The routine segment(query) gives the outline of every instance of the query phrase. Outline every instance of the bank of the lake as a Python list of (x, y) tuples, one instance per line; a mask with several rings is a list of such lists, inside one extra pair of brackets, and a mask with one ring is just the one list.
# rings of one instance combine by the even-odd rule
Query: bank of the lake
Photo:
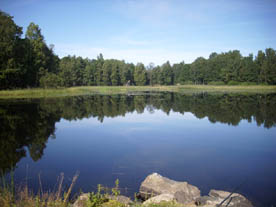
[(129, 197), (120, 194), (119, 180), (115, 180), (115, 186), (111, 188), (98, 185), (97, 192), (79, 193), (79, 195), (73, 196), (72, 195), (70, 200), (70, 194), (79, 174), (75, 175), (69, 188), (62, 193), (63, 173), (59, 179), (59, 188), (57, 191), (47, 192), (42, 191), (36, 194), (30, 193), (27, 186), (21, 189), (13, 190), (14, 186), (4, 185), (4, 187), (0, 186), (0, 207), (7, 207), (13, 206), (18, 207), (47, 206), (70, 207), (195, 207), (199, 206), (204, 207), (223, 206), (240, 207), (253, 207), (252, 203), (244, 196), (238, 193), (212, 189), (208, 195), (202, 196), (199, 188), (185, 181), (178, 181), (172, 180), (157, 173), (152, 173), (146, 177), (140, 186), (139, 192), (134, 194), (134, 201)]
[(276, 86), (266, 86), (262, 85), (248, 86), (221, 86), (199, 85), (179, 85), (175, 86), (85, 86), (65, 88), (51, 89), (43, 89), (39, 88), (31, 89), (5, 90), (0, 91), (0, 99), (26, 98), (33, 98), (54, 97), (75, 96), (80, 95), (103, 94), (127, 94), (133, 92), (178, 92), (186, 94), (189, 93), (198, 93), (202, 92), (215, 93), (271, 93), (276, 92)]

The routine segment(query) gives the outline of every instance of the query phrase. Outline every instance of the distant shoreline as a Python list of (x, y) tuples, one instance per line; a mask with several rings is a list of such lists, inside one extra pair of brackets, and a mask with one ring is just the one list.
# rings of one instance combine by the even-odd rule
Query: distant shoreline
[(276, 86), (255, 85), (245, 86), (227, 86), (223, 85), (219, 86), (205, 85), (178, 85), (176, 86), (84, 86), (64, 88), (59, 88), (53, 89), (51, 88), (47, 89), (37, 88), (29, 89), (7, 90), (0, 90), (0, 99), (8, 99), (31, 98), (43, 98), (60, 97), (71, 96), (86, 95), (101, 94), (105, 95), (120, 94), (127, 94), (133, 92), (177, 92), (185, 94), (198, 93), (206, 92), (211, 93), (272, 93), (276, 93)]

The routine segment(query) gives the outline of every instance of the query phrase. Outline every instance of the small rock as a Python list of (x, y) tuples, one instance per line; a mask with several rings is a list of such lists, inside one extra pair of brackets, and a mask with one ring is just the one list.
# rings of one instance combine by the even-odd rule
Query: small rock
[(157, 196), (155, 196), (149, 199), (144, 202), (143, 201), (143, 205), (148, 206), (146, 205), (153, 204), (157, 204), (163, 201), (167, 202), (176, 201), (175, 197), (173, 196), (175, 195), (167, 194), (161, 194)]
[[(228, 206), (235, 207), (251, 207), (253, 206), (251, 202), (242, 195), (237, 193), (233, 193), (223, 204), (223, 205), (227, 205), (227, 203), (229, 203)], [(227, 197), (232, 193), (224, 191), (218, 190), (211, 190), (210, 189), (209, 196), (214, 198), (218, 198), (220, 204), (226, 197)]]
[(198, 206), (202, 206), (214, 204), (214, 203), (218, 202), (218, 199), (213, 197), (207, 196), (204, 196), (200, 197), (195, 200), (195, 204)]
[(116, 200), (121, 203), (127, 205), (129, 205), (133, 203), (133, 201), (129, 198), (125, 196), (121, 195), (117, 196), (109, 195), (106, 197), (111, 200)]
[[(223, 200), (228, 197), (231, 193), (229, 192), (218, 190), (212, 190), (209, 192), (209, 196), (203, 196), (196, 199), (196, 205), (201, 206), (217, 206), (222, 203)], [(250, 201), (240, 194), (236, 193), (233, 193), (227, 200), (225, 200), (221, 206), (222, 207), (228, 206), (229, 207), (253, 207), (252, 203)]]
[(74, 203), (72, 207), (86, 207), (86, 204), (89, 198), (89, 193), (84, 193), (83, 195), (82, 193)]
[[(231, 194), (230, 192), (219, 190), (212, 190), (214, 189), (210, 190), (209, 195), (209, 196), (214, 197), (215, 197), (219, 198), (224, 199)], [(237, 196), (245, 198), (245, 197), (237, 193), (234, 193), (230, 196), (232, 197)]]

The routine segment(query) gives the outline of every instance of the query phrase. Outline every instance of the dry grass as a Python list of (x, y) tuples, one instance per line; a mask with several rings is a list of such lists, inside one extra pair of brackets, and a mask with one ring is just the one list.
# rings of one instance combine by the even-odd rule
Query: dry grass
[(176, 86), (115, 86), (88, 86), (76, 87), (53, 89), (31, 89), (9, 90), (4, 90), (0, 91), (0, 99), (21, 98), (34, 98), (53, 97), (74, 96), (78, 95), (101, 94), (126, 94), (132, 92), (161, 92), (159, 91), (168, 92), (193, 93), (203, 92), (207, 92), (226, 93), (276, 93), (276, 86), (264, 86), (260, 85), (252, 86), (222, 86), (200, 85), (178, 85)]
[(36, 195), (29, 190), (27, 184), (22, 187), (17, 187), (14, 192), (14, 186), (10, 185), (4, 185), (0, 187), (0, 206), (3, 207), (66, 207), (70, 206), (68, 202), (73, 187), (79, 175), (80, 174), (76, 173), (72, 180), (72, 182), (68, 190), (63, 192), (62, 196), (62, 186), (64, 178), (64, 174), (62, 173), (58, 180), (58, 190), (55, 192), (42, 191), (42, 185), (39, 177), (40, 189)]

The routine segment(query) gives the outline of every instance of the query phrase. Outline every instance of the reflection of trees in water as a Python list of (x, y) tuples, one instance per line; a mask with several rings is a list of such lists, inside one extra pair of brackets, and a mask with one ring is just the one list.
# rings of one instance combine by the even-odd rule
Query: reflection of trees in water
[(54, 134), (55, 126), (55, 122), (59, 120), (58, 116), (55, 115), (41, 109), (39, 103), (30, 103), (26, 102), (17, 103), (0, 103), (0, 162), (0, 169), (5, 171), (15, 166), (15, 165), (21, 158), (26, 156), (26, 148), (27, 148), (31, 157), (35, 161), (40, 159), (43, 154), (43, 151), (46, 146), (46, 143), (49, 137)]
[(152, 113), (157, 109), (161, 110), (167, 114), (172, 111), (182, 113), (191, 112), (198, 118), (208, 117), (211, 123), (219, 122), (237, 126), (241, 120), (244, 119), (250, 121), (255, 120), (259, 126), (263, 124), (266, 129), (276, 125), (276, 112), (275, 108), (276, 102), (276, 94), (243, 95), (237, 94), (212, 95), (205, 93), (190, 95), (184, 95), (176, 93), (161, 93), (152, 95), (149, 94), (128, 96), (124, 95), (99, 95), (75, 97), (69, 97), (54, 99), (43, 99), (36, 101), (6, 102), (0, 102), (0, 169), (5, 171), (16, 165), (22, 157), (26, 157), (26, 147), (35, 162), (42, 157), (47, 141), (49, 137), (54, 137), (55, 127), (55, 123), (62, 118), (69, 120), (73, 120), (92, 117), (96, 118), (102, 123), (105, 117), (110, 117), (123, 116), (129, 112), (143, 113), (145, 109)]

